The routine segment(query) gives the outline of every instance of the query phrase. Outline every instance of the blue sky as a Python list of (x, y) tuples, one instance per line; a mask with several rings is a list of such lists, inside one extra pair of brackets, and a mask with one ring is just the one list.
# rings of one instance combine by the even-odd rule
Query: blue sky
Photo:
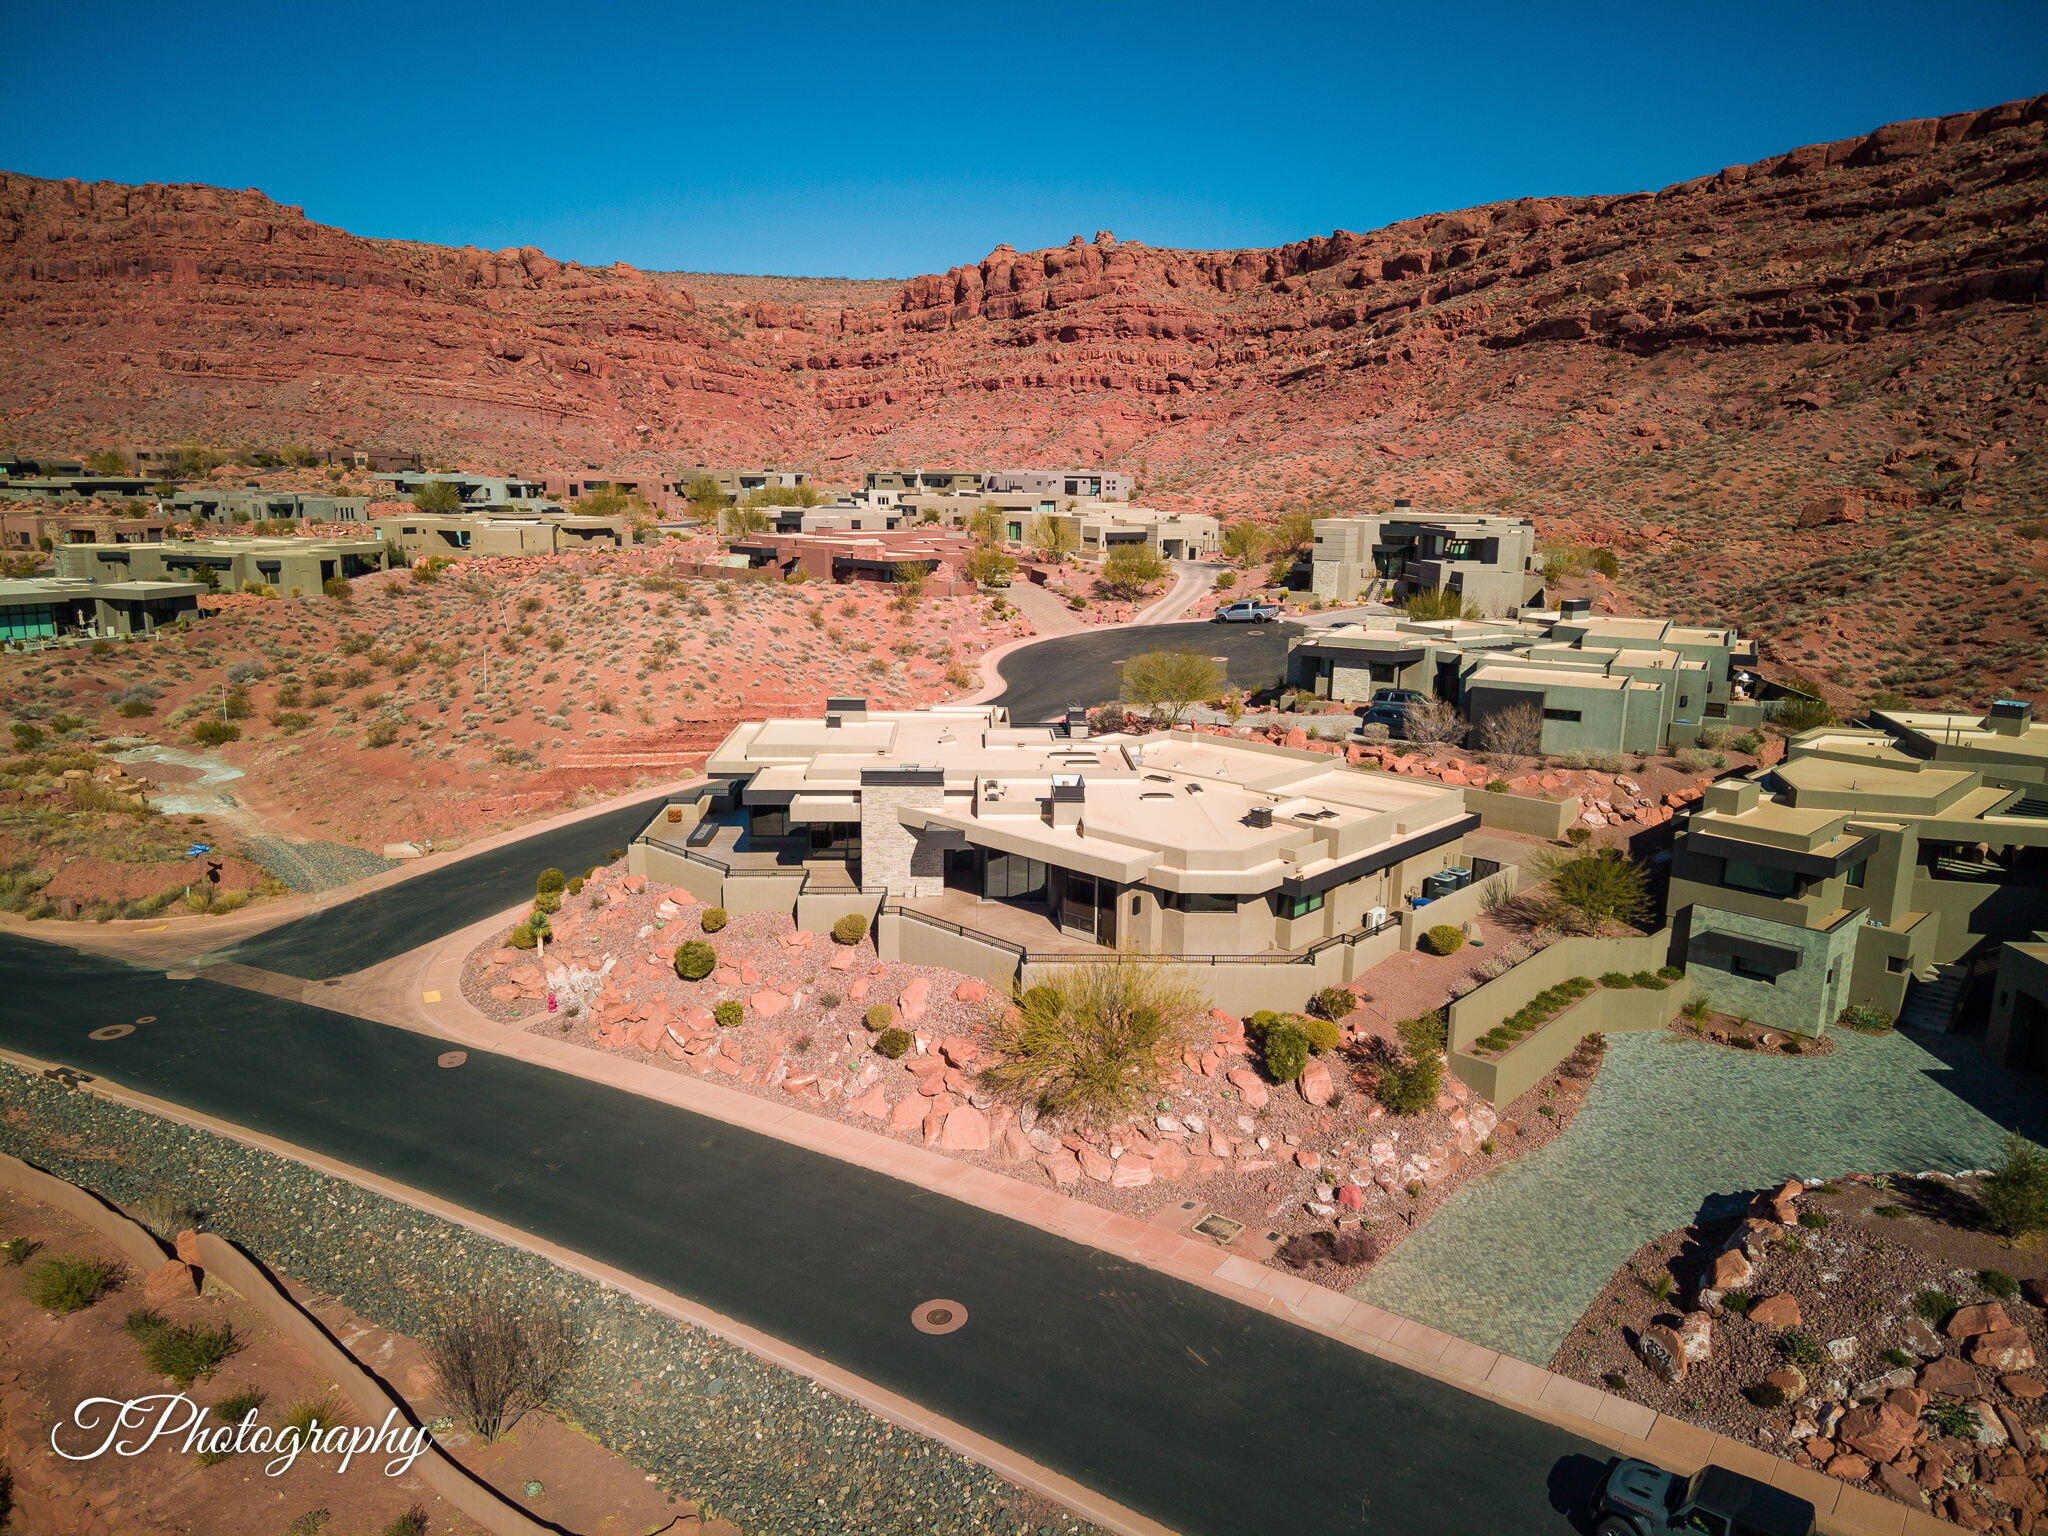
[(1357, 3), (1047, 0), (1037, 6), (916, 3), (624, 4), (614, 0), (302, 4), (83, 0), (77, 6), (15, 6), (5, 34), (10, 68), (0, 167), (53, 177), (252, 186), (356, 233), (485, 246), (536, 245), (559, 257), (653, 268), (896, 277), (978, 259), (1001, 241), (1029, 250), (1102, 228), (1158, 246), (1259, 246), (1517, 196), (1650, 189), (1794, 146), (2048, 90), (2048, 7), (2037, 0), (1776, 0), (1772, 3)]

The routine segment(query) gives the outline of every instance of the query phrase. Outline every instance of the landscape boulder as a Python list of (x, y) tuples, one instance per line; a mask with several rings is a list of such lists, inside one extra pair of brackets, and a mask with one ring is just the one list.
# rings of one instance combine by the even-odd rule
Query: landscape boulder
[(1971, 1337), (1965, 1353), (1970, 1363), (2001, 1373), (2021, 1372), (2034, 1368), (2036, 1357), (2026, 1332), (2018, 1328), (2006, 1327)]
[(2003, 1307), (1997, 1301), (1959, 1307), (1942, 1327), (1942, 1331), (1949, 1339), (1960, 1340), (1972, 1338), (1978, 1335), (2005, 1330), (2011, 1326)]
[(1778, 1294), (1763, 1299), (1752, 1304), (1747, 1314), (1751, 1320), (1761, 1325), (1781, 1330), (1798, 1327), (1802, 1319), (1798, 1301), (1788, 1294)]
[(1917, 1422), (1887, 1403), (1872, 1407), (1859, 1407), (1846, 1412), (1834, 1431), (1834, 1439), (1875, 1463), (1890, 1462), (1910, 1445), (1918, 1432)]

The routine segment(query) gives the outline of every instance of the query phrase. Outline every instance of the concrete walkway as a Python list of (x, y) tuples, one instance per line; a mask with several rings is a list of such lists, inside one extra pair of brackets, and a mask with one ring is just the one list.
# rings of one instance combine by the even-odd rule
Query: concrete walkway
[(1741, 1193), (1793, 1178), (1827, 1178), (1850, 1172), (1959, 1171), (1988, 1165), (2009, 1128), (2039, 1139), (2048, 1133), (2048, 1112), (2038, 1088), (1979, 1061), (1974, 1037), (1867, 1037), (1836, 1030), (1837, 1050), (1819, 1058), (1762, 1057), (1660, 1032), (1614, 1035), (1586, 1103), (1565, 1135), (1460, 1191), (1351, 1294), (1526, 1361), (1545, 1364), (1624, 1260), (1653, 1237), (1733, 1207)]

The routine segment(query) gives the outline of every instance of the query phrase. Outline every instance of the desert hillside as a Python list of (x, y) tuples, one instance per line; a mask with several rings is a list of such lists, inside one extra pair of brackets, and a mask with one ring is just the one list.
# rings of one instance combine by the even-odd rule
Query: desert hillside
[(759, 459), (843, 474), (879, 462), (1108, 462), (1135, 470), (1154, 500), (1220, 510), (1362, 506), (1394, 494), (1532, 513), (1552, 528), (1624, 550), (1623, 592), (1638, 602), (1737, 619), (1764, 634), (1772, 659), (1854, 687), (1969, 700), (1995, 689), (2042, 692), (2043, 423), (2048, 414), (2048, 97), (1902, 124), (1644, 193), (1519, 200), (1256, 251), (1167, 251), (1100, 235), (897, 282), (652, 273), (558, 262), (533, 249), (490, 252), (355, 238), (250, 191), (0, 178), (0, 447), (63, 449), (138, 438), (384, 442), (460, 462), (641, 467)]

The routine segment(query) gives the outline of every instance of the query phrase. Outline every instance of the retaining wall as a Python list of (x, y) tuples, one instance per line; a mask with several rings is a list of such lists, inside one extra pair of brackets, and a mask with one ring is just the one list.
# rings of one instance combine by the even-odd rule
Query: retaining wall
[(1582, 801), (1576, 797), (1555, 800), (1497, 792), (1469, 787), (1463, 791), (1466, 810), (1479, 816), (1484, 827), (1539, 837), (1554, 841), (1563, 839), (1569, 827), (1575, 824), (1582, 810)]

